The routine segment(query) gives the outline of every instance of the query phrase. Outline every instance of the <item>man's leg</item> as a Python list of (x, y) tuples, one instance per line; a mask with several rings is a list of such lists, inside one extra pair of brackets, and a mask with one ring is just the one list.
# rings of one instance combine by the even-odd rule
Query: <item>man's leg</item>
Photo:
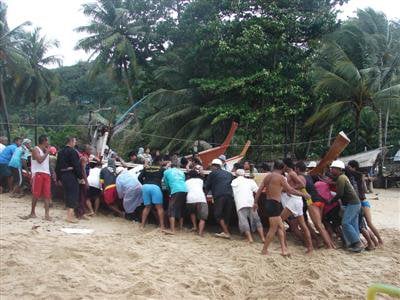
[(45, 216), (45, 220), (50, 221), (52, 221), (52, 217), (51, 219), (49, 212), (50, 208), (51, 198), (45, 198), (44, 200)]
[(141, 226), (144, 228), (149, 214), (151, 209), (151, 205), (146, 205), (144, 209), (143, 208), (142, 217)]
[[(358, 217), (359, 213), (360, 205), (347, 205), (344, 210), (344, 211), (342, 219), (342, 226), (343, 236), (347, 247), (360, 246), (360, 242), (359, 235), (360, 235), (358, 225)], [(357, 222), (357, 228), (356, 230), (355, 226)]]
[(94, 210), (95, 216), (98, 212), (98, 211), (100, 204), (100, 198), (98, 195), (95, 199), (94, 206)]
[(310, 205), (308, 209), (311, 219), (314, 225), (322, 237), (323, 241), (324, 239), (325, 246), (327, 249), (331, 249), (335, 248), (334, 244), (329, 235), (327, 231), (322, 223), (322, 216), (320, 208), (316, 206), (312, 205)]
[(203, 236), (205, 226), (205, 222), (206, 224), (205, 220), (202, 220), (202, 218), (199, 222), (199, 234), (202, 238)]
[(378, 240), (379, 244), (382, 245), (383, 245), (383, 241), (377, 229), (373, 223), (372, 222), (372, 217), (370, 207), (366, 206), (362, 207), (362, 209), (364, 214), (365, 220), (366, 218), (367, 225), (371, 230)]
[(119, 208), (118, 204), (114, 202), (113, 204), (107, 206), (112, 210), (112, 211), (116, 213), (122, 218), (126, 217), (125, 216), (125, 213), (119, 209)]
[(277, 231), (279, 226), (279, 222), (282, 222), (280, 217), (279, 216), (277, 217), (269, 217), (269, 229), (265, 239), (264, 246), (262, 252), (262, 254), (267, 255), (269, 254), (268, 249), (268, 248), (274, 237)]
[(155, 205), (155, 207), (157, 212), (160, 225), (160, 229), (163, 230), (165, 230), (164, 219), (164, 212), (162, 204), (159, 204)]
[(92, 203), (90, 198), (86, 198), (86, 206), (88, 207), (89, 213), (86, 215), (90, 216), (93, 216), (95, 214), (94, 211)]
[(252, 244), (253, 240), (251, 233), (251, 227), (249, 223), (249, 210), (250, 212), (251, 208), (243, 208), (238, 211), (238, 224), (240, 232), (245, 234), (246, 237), (248, 242)]
[(307, 225), (306, 224), (304, 218), (304, 216), (301, 216), (297, 217), (298, 220), (301, 228), (303, 232), (304, 238), (303, 238), (305, 242), (307, 250), (306, 253), (310, 253), (313, 251), (313, 247), (311, 237), (311, 235)]
[(195, 231), (196, 233), (197, 229), (197, 220), (196, 215), (195, 213), (191, 213), (190, 216), (191, 221), (192, 223), (192, 227), (193, 225), (192, 231)]
[(281, 247), (281, 255), (284, 256), (290, 256), (290, 254), (288, 251), (287, 243), (286, 238), (284, 225), (281, 218), (279, 218), (277, 222), (278, 222), (278, 226), (277, 233), (278, 237)]

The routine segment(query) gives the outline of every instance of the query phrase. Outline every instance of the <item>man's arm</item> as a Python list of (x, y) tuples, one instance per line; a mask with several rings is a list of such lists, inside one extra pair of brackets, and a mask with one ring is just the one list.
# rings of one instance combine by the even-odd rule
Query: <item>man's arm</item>
[(212, 174), (211, 172), (207, 177), (207, 178), (204, 185), (204, 191), (206, 195), (207, 195), (211, 188), (211, 184), (212, 178), (211, 180)]
[(342, 198), (344, 194), (345, 182), (346, 181), (341, 178), (339, 178), (336, 183), (336, 195), (332, 198), (330, 202), (338, 201), (338, 200)]
[(43, 150), (44, 154), (42, 155), (41, 156), (37, 148), (35, 147), (32, 151), (32, 159), (36, 160), (38, 163), (42, 163), (46, 158), (49, 154), (47, 151), (47, 148), (46, 148)]
[(310, 195), (307, 193), (303, 193), (291, 187), (287, 182), (284, 177), (282, 177), (281, 182), (283, 189), (286, 193), (293, 195), (295, 195), (306, 198), (310, 198)]
[(80, 162), (80, 161), (78, 153), (74, 149), (70, 149), (69, 155), (71, 155), (71, 163), (73, 166), (74, 171), (79, 180), (83, 178)]
[(300, 189), (305, 188), (305, 184), (304, 183), (294, 171), (291, 171), (289, 175), (289, 176), (294, 183), (296, 189)]
[(88, 183), (86, 171), (86, 164), (88, 163), (87, 158), (83, 156), (83, 157), (80, 158), (80, 164), (82, 172), (82, 176), (85, 182), (85, 184), (88, 188)]

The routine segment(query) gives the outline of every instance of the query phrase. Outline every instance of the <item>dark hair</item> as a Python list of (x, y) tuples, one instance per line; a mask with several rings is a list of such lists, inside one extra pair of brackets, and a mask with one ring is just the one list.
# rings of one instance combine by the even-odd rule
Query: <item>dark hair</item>
[(201, 175), (195, 170), (191, 170), (187, 173), (188, 179), (193, 178), (201, 178)]
[(359, 168), (359, 164), (358, 161), (354, 160), (352, 160), (348, 162), (348, 165), (356, 170), (360, 169)]
[(300, 161), (296, 163), (295, 168), (299, 169), (301, 172), (305, 172), (307, 168), (306, 164), (302, 161)]
[(235, 163), (233, 166), (234, 169), (243, 169), (243, 165), (240, 163)]
[(288, 158), (284, 158), (283, 161), (284, 164), (289, 168), (294, 169), (294, 164), (292, 160), (293, 159)]
[(274, 163), (274, 167), (272, 167), (276, 170), (283, 170), (285, 166), (283, 162), (280, 160), (275, 160)]
[(264, 170), (268, 172), (271, 170), (269, 165), (265, 162), (262, 163), (256, 166), (258, 170), (259, 169), (260, 171), (260, 169)]
[(181, 167), (185, 168), (189, 162), (187, 158), (186, 157), (182, 157), (180, 161)]
[(13, 141), (15, 143), (22, 140), (22, 138), (20, 137), (15, 137)]
[(134, 151), (130, 151), (128, 154), (129, 158), (130, 157), (134, 155), (137, 156), (136, 152)]
[(40, 135), (38, 138), (38, 143), (41, 144), (48, 140), (48, 137), (45, 135)]
[(153, 160), (153, 164), (159, 165), (162, 160), (163, 159), (159, 156), (155, 156)]
[(65, 144), (67, 144), (71, 142), (72, 140), (76, 138), (77, 137), (72, 136), (68, 136), (65, 140)]

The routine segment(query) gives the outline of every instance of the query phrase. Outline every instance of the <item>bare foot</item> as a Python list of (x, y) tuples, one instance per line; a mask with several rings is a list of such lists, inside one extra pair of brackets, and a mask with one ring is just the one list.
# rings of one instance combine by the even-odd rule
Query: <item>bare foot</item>
[(261, 252), (262, 255), (269, 255), (269, 253), (267, 249), (263, 249)]
[(43, 219), (47, 221), (51, 221), (50, 222), (54, 220), (49, 216), (45, 216)]
[(290, 251), (289, 253), (287, 249), (282, 249), (281, 255), (284, 257), (290, 257), (291, 256)]
[(81, 216), (81, 219), (86, 220), (90, 220), (90, 218), (85, 214)]
[(93, 212), (89, 212), (91, 213), (87, 213), (86, 216), (91, 217), (95, 215), (95, 213)]
[(29, 214), (31, 215), (23, 216), (19, 217), (23, 220), (27, 220), (32, 218), (36, 218), (38, 217), (34, 214)]
[(65, 221), (69, 223), (78, 223), (79, 221), (80, 220), (74, 219), (68, 219), (68, 217)]
[(305, 252), (305, 254), (310, 255), (312, 255), (313, 251), (313, 250), (311, 247), (309, 250), (308, 248)]
[(190, 229), (190, 232), (197, 232), (197, 228), (193, 227)]
[(163, 233), (169, 235), (175, 235), (175, 233), (174, 232), (170, 230), (164, 230), (166, 229), (162, 230)]

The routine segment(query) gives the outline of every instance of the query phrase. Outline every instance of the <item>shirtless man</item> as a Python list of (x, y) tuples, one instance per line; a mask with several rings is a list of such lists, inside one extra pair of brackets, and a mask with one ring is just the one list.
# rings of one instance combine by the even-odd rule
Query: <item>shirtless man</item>
[[(298, 197), (293, 197), (289, 193), (282, 195), (282, 204), (284, 208), (281, 215), (282, 220), (284, 221), (288, 220), (289, 225), (293, 233), (305, 242), (307, 250), (306, 253), (311, 253), (313, 250), (313, 248), (310, 231), (305, 221), (304, 216), (305, 212), (303, 208), (303, 199)], [(305, 188), (305, 180), (303, 177), (299, 177), (294, 170), (294, 165), (291, 159), (287, 158), (283, 159), (284, 166), (284, 170), (287, 174), (287, 181), (290, 186), (295, 189), (300, 191), (300, 190)], [(287, 219), (292, 215), (295, 219), (291, 221)], [(299, 231), (298, 226), (299, 225), (302, 231)]]
[(266, 176), (260, 186), (255, 197), (254, 210), (258, 208), (257, 202), (265, 187), (267, 198), (263, 204), (269, 219), (269, 230), (267, 234), (262, 252), (262, 254), (269, 255), (268, 248), (276, 233), (278, 234), (283, 256), (288, 256), (290, 255), (287, 248), (285, 237), (284, 227), (281, 215), (283, 208), (281, 202), (281, 198), (282, 190), (293, 195), (308, 197), (309, 195), (298, 191), (291, 187), (287, 182), (285, 178), (282, 174), (283, 173), (284, 165), (282, 161), (275, 161), (273, 171)]

